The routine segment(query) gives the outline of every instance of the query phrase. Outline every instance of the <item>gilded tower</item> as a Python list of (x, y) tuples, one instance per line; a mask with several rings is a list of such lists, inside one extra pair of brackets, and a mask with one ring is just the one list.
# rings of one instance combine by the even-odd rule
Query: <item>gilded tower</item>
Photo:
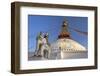
[(65, 18), (64, 20), (61, 28), (61, 31), (58, 37), (59, 39), (62, 38), (70, 38), (70, 34), (68, 30), (68, 22)]

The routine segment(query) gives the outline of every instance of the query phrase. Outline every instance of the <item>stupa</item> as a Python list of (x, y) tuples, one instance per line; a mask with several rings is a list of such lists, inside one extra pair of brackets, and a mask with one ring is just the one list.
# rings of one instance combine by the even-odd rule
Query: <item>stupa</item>
[(68, 22), (65, 18), (61, 27), (61, 31), (59, 35), (58, 34), (58, 38), (55, 42), (51, 43), (51, 50), (50, 59), (68, 59), (73, 58), (71, 59), (76, 58), (86, 58), (87, 56), (87, 49), (82, 45), (76, 41), (71, 38), (70, 33), (68, 30), (68, 25), (69, 27)]

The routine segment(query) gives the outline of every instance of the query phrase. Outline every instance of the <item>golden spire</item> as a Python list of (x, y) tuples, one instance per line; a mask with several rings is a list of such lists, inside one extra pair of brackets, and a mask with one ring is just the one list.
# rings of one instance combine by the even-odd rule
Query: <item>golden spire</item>
[(68, 31), (68, 22), (65, 17), (64, 19), (61, 30), (60, 35), (59, 34), (58, 38), (70, 38), (70, 35)]

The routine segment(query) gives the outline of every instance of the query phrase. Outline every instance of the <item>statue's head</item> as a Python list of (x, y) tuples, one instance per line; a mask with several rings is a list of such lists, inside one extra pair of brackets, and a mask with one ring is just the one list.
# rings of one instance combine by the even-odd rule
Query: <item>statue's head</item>
[(44, 38), (47, 38), (48, 37), (48, 33), (47, 32), (44, 36)]

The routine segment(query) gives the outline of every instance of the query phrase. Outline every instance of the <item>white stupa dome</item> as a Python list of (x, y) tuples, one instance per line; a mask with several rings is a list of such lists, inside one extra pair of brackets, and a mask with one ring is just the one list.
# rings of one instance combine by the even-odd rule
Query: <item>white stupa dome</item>
[(59, 39), (51, 44), (51, 58), (53, 59), (57, 58), (55, 59), (70, 59), (73, 58), (71, 59), (78, 58), (86, 58), (87, 56), (87, 49), (83, 46), (77, 42), (71, 39), (67, 39), (63, 38), (64, 39)]
[(69, 39), (63, 38), (65, 39), (59, 39), (55, 42), (51, 44), (51, 48), (52, 50), (56, 49), (60, 49), (64, 51), (65, 52), (73, 52), (82, 51), (86, 51), (86, 48), (77, 42), (71, 39)]

